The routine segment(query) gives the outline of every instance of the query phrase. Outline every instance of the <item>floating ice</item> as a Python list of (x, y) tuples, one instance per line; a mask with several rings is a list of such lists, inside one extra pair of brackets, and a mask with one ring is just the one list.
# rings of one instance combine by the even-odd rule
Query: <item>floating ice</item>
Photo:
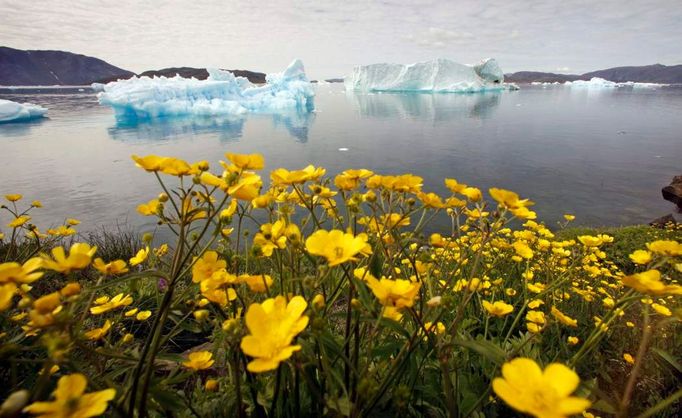
[(618, 83), (613, 82), (602, 78), (594, 77), (589, 80), (577, 80), (572, 82), (570, 81), (565, 82), (564, 85), (572, 87), (585, 88), (614, 88), (618, 87)]
[(352, 74), (344, 78), (346, 89), (372, 92), (391, 91), (414, 92), (460, 92), (464, 93), (512, 89), (512, 86), (504, 84), (504, 74), (494, 59), (487, 59), (474, 66), (463, 65), (450, 60), (442, 58), (408, 65), (382, 63), (355, 67)]
[(46, 113), (48, 109), (35, 104), (27, 103), (22, 104), (7, 100), (0, 99), (0, 123), (7, 122), (22, 121), (26, 121), (43, 117)]
[(572, 82), (568, 81), (563, 84), (567, 86), (583, 88), (604, 89), (629, 87), (635, 89), (654, 89), (667, 86), (666, 84), (649, 83), (626, 81), (628, 82), (615, 82), (596, 77), (594, 77), (589, 80), (577, 80)]
[(268, 113), (296, 109), (310, 111), (313, 107), (314, 91), (305, 74), (302, 62), (297, 59), (292, 62), (284, 72), (268, 74), (266, 78), (266, 84), (258, 86), (251, 83), (244, 77), (236, 77), (231, 72), (213, 69), (208, 69), (209, 75), (207, 80), (188, 79), (177, 76), (172, 78), (160, 77), (135, 77), (102, 85), (93, 85), (93, 89), (102, 89), (98, 96), (100, 104), (111, 106), (115, 110), (117, 118), (130, 119), (147, 119), (164, 116), (195, 115), (216, 115), (243, 114), (249, 112)]

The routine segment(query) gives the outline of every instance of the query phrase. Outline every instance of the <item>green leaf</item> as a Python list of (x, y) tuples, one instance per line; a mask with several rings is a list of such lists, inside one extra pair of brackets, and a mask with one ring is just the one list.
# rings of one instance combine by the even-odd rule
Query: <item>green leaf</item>
[(682, 374), (682, 365), (671, 355), (667, 352), (663, 350), (656, 348), (651, 349), (666, 365), (671, 367), (677, 371), (677, 373)]
[(506, 358), (506, 353), (500, 347), (489, 341), (485, 340), (472, 340), (454, 339), (454, 344), (470, 349), (474, 351), (496, 364), (500, 365), (504, 363)]

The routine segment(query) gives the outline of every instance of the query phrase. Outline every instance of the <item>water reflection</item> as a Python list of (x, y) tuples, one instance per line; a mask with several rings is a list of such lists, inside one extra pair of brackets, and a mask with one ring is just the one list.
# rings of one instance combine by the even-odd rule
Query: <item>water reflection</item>
[(347, 95), (349, 101), (354, 101), (362, 116), (387, 119), (398, 118), (402, 119), (407, 118), (413, 119), (430, 120), (434, 122), (438, 122), (461, 118), (485, 119), (490, 118), (496, 108), (499, 104), (503, 93), (495, 92), (472, 94), (416, 93), (358, 93), (348, 90)]
[(107, 129), (109, 136), (114, 140), (126, 142), (152, 142), (205, 134), (217, 134), (219, 141), (223, 143), (237, 141), (243, 136), (244, 126), (247, 120), (251, 117), (255, 119), (271, 118), (275, 127), (284, 127), (297, 142), (307, 143), (309, 129), (315, 118), (314, 113), (307, 111), (294, 111), (285, 113), (275, 114), (212, 116), (201, 116), (171, 117), (141, 120), (136, 118), (117, 118), (116, 123)]
[(32, 128), (42, 125), (48, 118), (45, 117), (37, 119), (0, 123), (0, 138), (5, 137), (19, 137), (23, 136), (28, 135)]

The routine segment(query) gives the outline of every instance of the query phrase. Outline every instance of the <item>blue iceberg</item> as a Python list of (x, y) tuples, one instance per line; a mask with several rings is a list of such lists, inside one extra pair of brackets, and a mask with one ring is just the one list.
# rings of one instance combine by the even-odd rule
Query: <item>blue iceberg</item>
[(119, 119), (149, 119), (167, 116), (205, 116), (246, 114), (250, 112), (263, 113), (275, 113), (287, 110), (313, 111), (314, 90), (306, 76), (302, 62), (296, 58), (284, 72), (268, 74), (264, 85), (254, 85), (243, 77), (237, 77), (230, 72), (209, 68), (209, 77), (205, 80), (189, 79), (178, 76), (172, 78), (160, 77), (135, 77), (92, 87), (100, 90), (98, 97), (100, 104), (111, 106)]
[(44, 117), (48, 109), (31, 103), (17, 103), (12, 101), (0, 99), (0, 123), (9, 122), (26, 121)]
[(382, 63), (355, 67), (352, 73), (344, 79), (346, 89), (351, 90), (370, 92), (447, 92), (468, 93), (514, 89), (519, 89), (514, 85), (504, 83), (504, 74), (495, 59), (484, 59), (480, 64), (472, 66), (462, 64), (442, 58), (408, 65)]

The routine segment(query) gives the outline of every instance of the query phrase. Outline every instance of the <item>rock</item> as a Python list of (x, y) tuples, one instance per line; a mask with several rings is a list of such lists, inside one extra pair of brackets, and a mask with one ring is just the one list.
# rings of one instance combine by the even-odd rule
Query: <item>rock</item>
[(678, 206), (679, 209), (682, 209), (682, 175), (680, 176), (675, 176), (670, 184), (662, 189), (662, 194), (664, 199), (674, 203)]
[(664, 216), (663, 216), (654, 220), (649, 223), (650, 226), (659, 228), (663, 228), (668, 224), (675, 224), (677, 223), (675, 219), (672, 215), (673, 214), (669, 214)]

